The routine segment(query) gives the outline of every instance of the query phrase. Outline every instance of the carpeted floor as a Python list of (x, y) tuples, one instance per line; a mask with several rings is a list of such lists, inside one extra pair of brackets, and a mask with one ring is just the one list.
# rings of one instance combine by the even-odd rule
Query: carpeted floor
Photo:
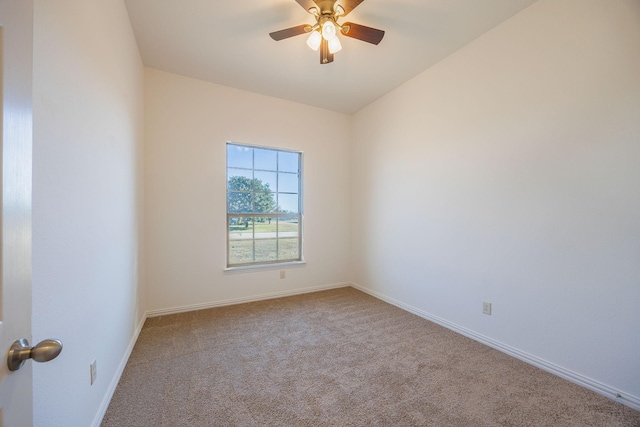
[(351, 287), (317, 293), (148, 319), (145, 324), (103, 421), (102, 426), (499, 426), (640, 426), (640, 413), (367, 295)]

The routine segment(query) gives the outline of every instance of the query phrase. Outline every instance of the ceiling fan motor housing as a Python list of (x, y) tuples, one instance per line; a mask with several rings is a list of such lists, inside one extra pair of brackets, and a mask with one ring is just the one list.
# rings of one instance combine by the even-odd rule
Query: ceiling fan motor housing
[(320, 0), (315, 2), (318, 6), (320, 10), (320, 14), (323, 15), (334, 15), (335, 11), (335, 7), (336, 0)]

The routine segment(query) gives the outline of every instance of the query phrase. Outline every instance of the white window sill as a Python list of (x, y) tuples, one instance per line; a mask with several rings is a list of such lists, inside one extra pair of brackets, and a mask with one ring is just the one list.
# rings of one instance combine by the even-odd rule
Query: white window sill
[(269, 264), (255, 265), (232, 267), (228, 267), (223, 270), (224, 274), (248, 273), (258, 271), (267, 271), (280, 270), (288, 268), (295, 268), (302, 267), (306, 265), (306, 261), (302, 261), (284, 262), (285, 263)]

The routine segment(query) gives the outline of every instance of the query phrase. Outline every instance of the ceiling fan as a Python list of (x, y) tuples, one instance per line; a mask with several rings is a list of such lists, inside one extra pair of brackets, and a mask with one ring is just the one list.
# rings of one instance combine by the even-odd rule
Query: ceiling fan
[(270, 37), (277, 41), (306, 33), (310, 34), (306, 44), (313, 50), (320, 50), (320, 63), (325, 64), (333, 62), (335, 53), (342, 49), (338, 34), (378, 45), (384, 36), (385, 32), (381, 30), (349, 22), (339, 24), (338, 19), (345, 16), (365, 0), (294, 0), (309, 13), (316, 17), (316, 25), (305, 24), (269, 33)]

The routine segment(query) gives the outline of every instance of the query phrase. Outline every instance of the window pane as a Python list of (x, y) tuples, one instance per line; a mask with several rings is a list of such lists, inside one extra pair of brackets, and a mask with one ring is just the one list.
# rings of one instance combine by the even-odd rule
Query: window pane
[(227, 144), (227, 167), (232, 168), (245, 168), (249, 169), (253, 168), (253, 149), (249, 147), (240, 146), (231, 144)]
[(229, 265), (237, 264), (241, 264), (250, 263), (254, 262), (253, 251), (253, 240), (249, 239), (250, 240), (238, 241), (230, 241), (229, 246)]
[(244, 240), (253, 238), (254, 224), (253, 219), (249, 217), (234, 216), (229, 219), (229, 240)]
[(297, 174), (287, 173), (278, 173), (278, 187), (277, 191), (279, 192), (294, 193), (298, 193), (299, 189), (298, 176)]
[(282, 238), (278, 240), (278, 260), (283, 261), (300, 260), (299, 251), (298, 238)]
[(264, 262), (277, 261), (277, 239), (265, 239), (261, 240), (255, 240), (255, 262)]
[(298, 153), (279, 151), (278, 154), (278, 171), (290, 172), (299, 173), (299, 162), (300, 154)]
[(237, 264), (250, 263), (254, 262), (253, 247), (253, 221), (249, 218), (232, 217), (229, 221), (229, 264)]
[(278, 242), (276, 239), (276, 232), (278, 228), (278, 222), (267, 218), (256, 218), (257, 221), (262, 221), (256, 223), (256, 261), (273, 261), (277, 260), (278, 251), (277, 250)]
[(298, 237), (299, 228), (299, 224), (298, 217), (283, 217), (278, 219), (278, 238), (289, 237)]
[(252, 191), (252, 171), (243, 169), (236, 169), (228, 168), (228, 189), (232, 190), (243, 191)]
[(244, 213), (253, 212), (253, 205), (252, 201), (253, 197), (253, 192), (236, 192), (228, 191), (228, 213)]
[(278, 193), (278, 207), (280, 212), (293, 213), (299, 213), (299, 198), (297, 194), (286, 194)]
[(255, 255), (256, 261), (260, 261), (264, 262), (269, 261), (277, 261), (277, 241), (276, 237), (277, 225), (277, 221), (266, 218), (256, 218), (255, 247)]
[(254, 193), (253, 196), (254, 200), (253, 207), (253, 213), (268, 213), (275, 212), (277, 206), (275, 200), (275, 193)]
[(275, 238), (277, 229), (277, 220), (269, 218), (257, 217), (259, 218), (255, 218), (255, 238), (258, 239)]
[[(270, 172), (256, 171), (254, 176), (258, 181), (254, 183), (255, 187), (255, 191), (267, 191), (267, 190), (275, 192), (277, 191), (277, 174), (274, 172)], [(268, 185), (268, 189), (266, 188)]]
[(255, 169), (275, 171), (277, 170), (277, 152), (273, 150), (261, 149), (254, 149), (255, 159), (255, 163), (254, 167)]

